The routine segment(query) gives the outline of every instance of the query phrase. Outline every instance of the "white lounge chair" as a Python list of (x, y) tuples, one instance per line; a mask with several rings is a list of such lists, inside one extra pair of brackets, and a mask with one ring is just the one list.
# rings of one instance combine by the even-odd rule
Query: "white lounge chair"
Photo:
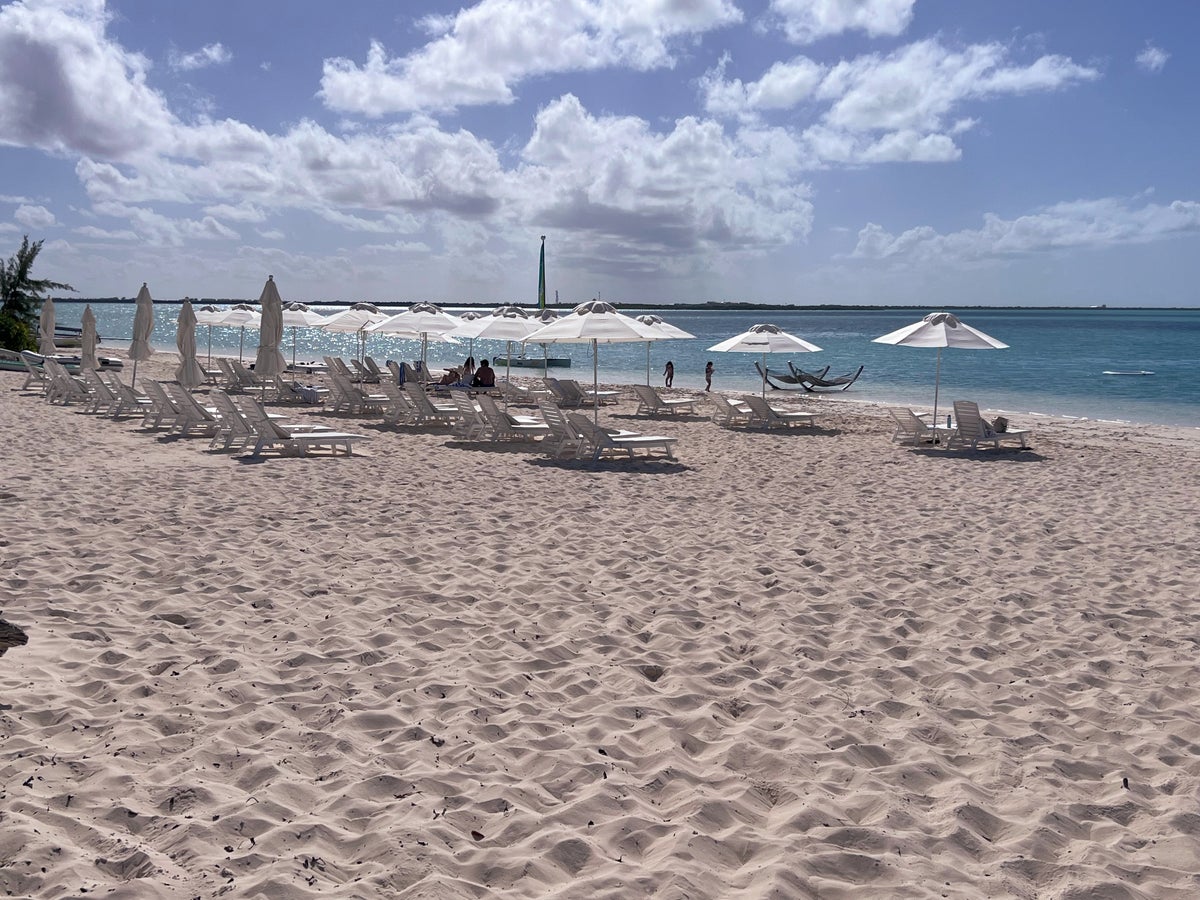
[(288, 430), (273, 420), (268, 418), (256, 423), (258, 437), (251, 455), (258, 456), (266, 449), (277, 449), (282, 453), (293, 452), (300, 456), (306, 455), (309, 449), (327, 447), (335, 456), (339, 447), (344, 447), (347, 455), (353, 455), (352, 445), (355, 441), (370, 439), (366, 436), (334, 431), (316, 431), (294, 432)]
[(406, 381), (402, 388), (411, 401), (414, 408), (414, 421), (419, 424), (437, 424), (452, 425), (458, 417), (458, 411), (453, 405), (437, 404), (433, 403), (420, 384), (410, 381)]
[(150, 401), (144, 412), (142, 427), (156, 429), (162, 426), (163, 421), (167, 420), (169, 429), (173, 430), (176, 422), (180, 421), (182, 413), (167, 394), (164, 388), (159, 382), (143, 378), (142, 387)]
[(710, 395), (715, 405), (713, 421), (722, 426), (749, 425), (752, 418), (750, 407), (741, 401), (722, 394), (714, 394)]
[(811, 413), (783, 411), (770, 406), (763, 398), (757, 395), (745, 395), (740, 399), (750, 409), (751, 417), (750, 425), (761, 425), (766, 428), (805, 426), (813, 426), (815, 422), (815, 415)]
[(1028, 448), (1027, 439), (1031, 432), (1023, 429), (1007, 429), (1003, 431), (996, 431), (992, 423), (983, 418), (976, 403), (969, 401), (954, 401), (953, 405), (954, 411), (955, 429), (946, 445), (948, 450), (959, 444), (969, 444), (971, 450), (977, 450), (980, 443), (991, 443), (995, 449), (1000, 449), (1002, 442), (1016, 442), (1021, 450)]
[(537, 406), (541, 399), (552, 397), (551, 391), (543, 389), (531, 389), (506, 380), (498, 380), (496, 387), (502, 397), (510, 404)]
[(677, 399), (669, 399), (661, 397), (655, 389), (648, 385), (632, 385), (633, 390), (639, 401), (636, 414), (646, 413), (648, 415), (685, 413), (696, 414), (696, 401), (692, 399), (681, 398)]
[(897, 407), (890, 407), (886, 410), (896, 426), (892, 436), (892, 442), (908, 443), (914, 446), (924, 443), (938, 443), (948, 439), (952, 432), (950, 429), (936, 427), (928, 424), (910, 409)]
[(514, 417), (500, 409), (493, 398), (487, 395), (480, 395), (477, 399), (480, 411), (489, 428), (492, 441), (511, 440), (536, 440), (551, 435), (551, 429), (546, 423), (538, 421), (530, 417)]
[(581, 453), (584, 443), (583, 439), (563, 411), (552, 400), (542, 399), (538, 404), (542, 419), (550, 430), (550, 434), (542, 441), (542, 446), (549, 454), (557, 457), (564, 456), (576, 456)]
[(168, 433), (178, 433), (182, 436), (188, 436), (193, 434), (211, 437), (220, 430), (221, 422), (214, 409), (207, 408), (200, 405), (191, 393), (177, 384), (169, 382), (159, 383), (179, 411), (179, 415)]
[(597, 461), (607, 454), (623, 453), (632, 458), (638, 448), (647, 451), (647, 455), (653, 455), (651, 451), (661, 449), (667, 458), (674, 458), (673, 448), (678, 438), (660, 435), (646, 435), (638, 433), (623, 432), (614, 434), (600, 427), (584, 414), (572, 412), (567, 414), (568, 419), (581, 436), (584, 442), (583, 453), (591, 452), (592, 460)]
[(21, 389), (25, 390), (35, 387), (45, 394), (50, 382), (50, 377), (46, 372), (42, 364), (41, 358), (32, 356), (28, 351), (21, 351), (19, 355), (26, 369), (26, 377)]

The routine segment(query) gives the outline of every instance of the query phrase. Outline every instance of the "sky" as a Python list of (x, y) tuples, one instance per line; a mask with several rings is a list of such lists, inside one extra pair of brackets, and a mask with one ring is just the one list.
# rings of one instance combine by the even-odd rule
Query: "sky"
[(658, 0), (347, 0), (205, 0), (19, 0), (0, 4), (0, 259), (16, 251), (23, 234), (45, 242), (34, 275), (73, 284), (80, 297), (134, 296), (145, 281), (155, 298), (255, 298), (271, 273), (286, 301), (534, 303), (543, 235), (549, 302), (572, 304), (597, 297), (630, 304), (723, 301), (800, 304), (1200, 306), (1200, 117), (1195, 116), (1200, 5), (1192, 0), (1100, 4), (1091, 0)]

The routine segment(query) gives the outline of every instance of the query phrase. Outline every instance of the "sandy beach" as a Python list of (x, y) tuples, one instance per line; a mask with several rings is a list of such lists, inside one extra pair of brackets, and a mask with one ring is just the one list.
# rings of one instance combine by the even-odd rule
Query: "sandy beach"
[[(1033, 449), (973, 452), (898, 447), (880, 409), (832, 398), (771, 397), (820, 414), (819, 428), (770, 433), (720, 428), (704, 416), (636, 418), (632, 398), (601, 411), (608, 423), (679, 437), (677, 461), (555, 461), (527, 447), (458, 442), (445, 429), (382, 426), (376, 418), (287, 411), (370, 436), (351, 457), (259, 458), (209, 451), (207, 438), (175, 439), (43, 401), (16, 373), (0, 373), (0, 420), (5, 438), (0, 616), (29, 635), (0, 658), (0, 893), (22, 897), (631, 898), (1190, 898), (1200, 895), (1200, 610), (1200, 556), (1195, 507), (1200, 445), (1195, 431), (1023, 416)], [(168, 379), (178, 360), (159, 352), (138, 373)]]

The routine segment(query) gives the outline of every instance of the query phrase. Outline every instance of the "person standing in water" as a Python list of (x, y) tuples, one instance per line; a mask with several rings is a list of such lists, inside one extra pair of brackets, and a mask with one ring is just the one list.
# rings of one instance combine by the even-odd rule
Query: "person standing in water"
[(706, 391), (711, 391), (712, 378), (714, 367), (712, 361), (708, 361), (704, 371), (706, 383)]
[(665, 365), (663, 374), (665, 379), (664, 383), (667, 388), (672, 386), (674, 374), (674, 367), (672, 361), (668, 360)]

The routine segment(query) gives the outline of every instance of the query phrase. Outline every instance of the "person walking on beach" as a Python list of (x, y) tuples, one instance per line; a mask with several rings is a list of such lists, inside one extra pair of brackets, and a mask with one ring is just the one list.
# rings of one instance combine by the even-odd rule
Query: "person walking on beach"
[(704, 372), (706, 384), (705, 391), (711, 391), (712, 378), (714, 367), (712, 361), (707, 361)]
[(663, 374), (665, 378), (665, 387), (671, 387), (673, 383), (674, 371), (673, 361), (668, 360), (665, 365)]

